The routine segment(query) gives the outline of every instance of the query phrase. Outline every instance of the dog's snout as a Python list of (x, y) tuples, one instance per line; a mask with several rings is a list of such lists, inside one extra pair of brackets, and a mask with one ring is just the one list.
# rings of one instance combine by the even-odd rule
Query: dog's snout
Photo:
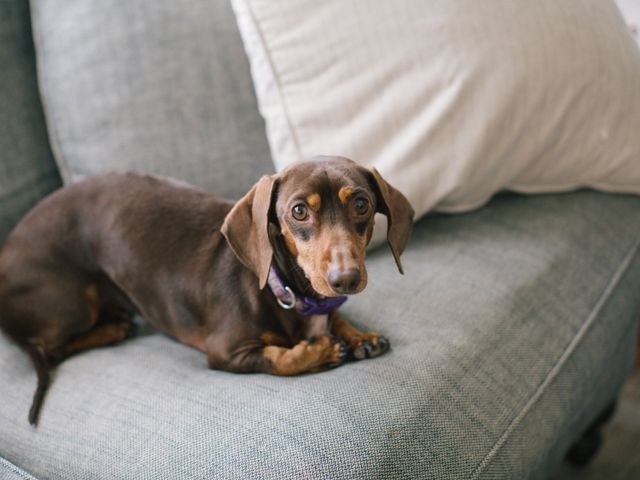
[(329, 271), (328, 277), (331, 288), (337, 293), (342, 294), (349, 294), (356, 290), (361, 280), (361, 272), (356, 268), (351, 268), (344, 270), (335, 268)]

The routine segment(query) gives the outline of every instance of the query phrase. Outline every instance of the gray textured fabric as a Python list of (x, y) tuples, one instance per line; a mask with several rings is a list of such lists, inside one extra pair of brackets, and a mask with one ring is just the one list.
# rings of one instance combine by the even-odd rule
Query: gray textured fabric
[(22, 215), (29, 208), (46, 193), (58, 186), (60, 181), (48, 143), (46, 128), (37, 86), (34, 51), (31, 33), (28, 3), (22, 0), (9, 0), (0, 2), (0, 246), (12, 227)]
[(369, 259), (370, 286), (342, 308), (356, 323), (385, 333), (392, 341), (392, 352), (378, 359), (348, 364), (329, 372), (290, 378), (207, 371), (204, 355), (156, 333), (117, 346), (85, 353), (65, 362), (57, 371), (36, 430), (28, 426), (26, 417), (36, 377), (26, 355), (0, 338), (0, 455), (40, 478), (84, 479), (89, 478), (166, 479), (389, 478), (543, 478), (594, 416), (615, 396), (631, 366), (640, 287), (640, 198), (583, 192), (539, 197), (501, 196), (479, 212), (457, 216), (434, 216), (420, 222), (403, 261), (407, 275), (399, 277), (390, 253), (376, 250)]
[(227, 1), (191, 0), (135, 0), (126, 2), (114, 0), (65, 0), (63, 9), (58, 0), (35, 0), (32, 4), (41, 88), (53, 147), (64, 179), (70, 181), (108, 170), (134, 169), (181, 178), (221, 196), (237, 198), (245, 193), (259, 176), (273, 170), (262, 120), (258, 112), (247, 61), (231, 9)]
[(34, 477), (23, 470), (17, 467), (5, 459), (0, 456), (0, 477), (3, 480), (34, 480)]

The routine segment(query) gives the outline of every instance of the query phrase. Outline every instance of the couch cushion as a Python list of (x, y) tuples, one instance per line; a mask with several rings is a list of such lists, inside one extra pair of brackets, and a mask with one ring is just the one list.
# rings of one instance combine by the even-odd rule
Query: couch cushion
[(280, 2), (268, 0), (232, 0), (251, 63), (261, 111), (264, 115), (274, 160), (278, 168), (317, 153), (344, 155), (375, 167), (410, 199), (418, 218), (434, 208), (445, 211), (466, 211), (484, 204), (493, 194), (505, 188), (525, 192), (559, 192), (586, 185), (610, 191), (640, 194), (640, 54), (613, 0), (583, 0), (578, 2), (493, 0), (490, 7), (475, 0), (339, 0)]
[(208, 371), (204, 355), (157, 333), (116, 346), (84, 353), (63, 363), (57, 371), (37, 428), (28, 426), (27, 415), (36, 376), (25, 354), (1, 339), (0, 354), (0, 455), (39, 478), (157, 478), (174, 479), (225, 478), (543, 478), (599, 410), (615, 396), (630, 368), (634, 345), (634, 327), (640, 305), (640, 231), (640, 198), (583, 192), (539, 197), (501, 196), (476, 213), (457, 216), (434, 215), (420, 222), (403, 260), (407, 274), (401, 278), (388, 251), (376, 251), (369, 257), (369, 287), (343, 307), (345, 314), (359, 325), (385, 333), (392, 341), (392, 352), (380, 358), (346, 365), (326, 373), (287, 378)]
[(0, 246), (12, 227), (29, 208), (46, 193), (58, 186), (60, 182), (48, 142), (45, 121), (38, 91), (36, 74), (35, 57), (30, 25), (29, 3), (19, 0), (0, 2), (0, 78)]
[(5, 459), (0, 457), (0, 472), (3, 480), (35, 480), (34, 477)]
[(54, 151), (65, 181), (72, 181), (107, 170), (134, 169), (177, 177), (223, 196), (236, 198), (244, 194), (259, 176), (272, 170), (263, 122), (258, 113), (247, 61), (229, 2), (204, 0), (104, 1), (68, 0), (62, 9), (56, 0), (37, 0), (32, 3), (40, 82)]

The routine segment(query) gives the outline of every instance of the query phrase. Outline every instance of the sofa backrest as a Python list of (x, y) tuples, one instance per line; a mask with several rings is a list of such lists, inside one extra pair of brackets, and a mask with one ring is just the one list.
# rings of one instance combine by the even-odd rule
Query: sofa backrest
[(31, 5), (40, 86), (52, 146), (65, 183), (106, 171), (132, 169), (177, 177), (223, 197), (238, 198), (263, 174), (273, 171), (263, 120), (258, 111), (247, 59), (229, 2), (225, 0), (65, 0), (63, 9), (58, 0), (32, 0)]
[(0, 1), (0, 192), (0, 246), (12, 227), (27, 210), (45, 194), (59, 186), (60, 182), (47, 137), (45, 122), (37, 86), (35, 56), (30, 24), (29, 6), (27, 1), (20, 0)]

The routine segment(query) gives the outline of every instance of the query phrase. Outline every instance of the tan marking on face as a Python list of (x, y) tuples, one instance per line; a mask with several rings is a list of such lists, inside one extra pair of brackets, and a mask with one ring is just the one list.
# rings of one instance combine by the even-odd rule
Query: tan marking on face
[(297, 257), (297, 263), (305, 273), (313, 288), (318, 293), (325, 296), (334, 296), (336, 295), (329, 285), (327, 275), (330, 258), (331, 244), (340, 241), (336, 238), (335, 226), (331, 229), (323, 229), (320, 234), (306, 242), (299, 242), (299, 253)]
[[(286, 221), (281, 220), (280, 225), (285, 244), (310, 282), (312, 287), (318, 294), (328, 297), (339, 295), (329, 286), (328, 273), (332, 262), (337, 262), (340, 268), (344, 262), (350, 263), (360, 271), (361, 277), (360, 283), (352, 293), (358, 293), (365, 288), (368, 280), (365, 264), (365, 248), (370, 239), (373, 226), (373, 216), (371, 222), (364, 234), (360, 235), (352, 229), (340, 223), (320, 225), (320, 230), (309, 239), (304, 241), (296, 237), (291, 231)], [(346, 200), (353, 194), (350, 188), (344, 186), (340, 191), (340, 195)], [(310, 205), (314, 203), (316, 194), (312, 194), (306, 198)]]
[(366, 231), (365, 235), (365, 239), (364, 248), (368, 245), (371, 240), (373, 233), (375, 223), (376, 222), (372, 220), (369, 224)]
[(349, 187), (343, 187), (338, 191), (338, 196), (340, 200), (340, 201), (344, 206), (348, 202), (351, 197), (353, 193), (353, 190)]
[(290, 231), (285, 222), (281, 222), (281, 230), (285, 241), (285, 245), (289, 251), (294, 257), (298, 257), (299, 253), (296, 240), (294, 236)]
[(311, 209), (316, 212), (318, 212), (320, 208), (321, 204), (321, 198), (319, 194), (315, 193), (306, 197), (306, 202)]
[(358, 268), (361, 274), (361, 282), (353, 293), (358, 293), (365, 288), (367, 281), (367, 274), (364, 262), (365, 254), (366, 238), (337, 225), (332, 225), (329, 229), (323, 230), (317, 237), (305, 242), (297, 243), (298, 250), (297, 263), (305, 273), (315, 291), (320, 294), (329, 297), (338, 295), (331, 287), (328, 280), (328, 273), (332, 263), (339, 263), (338, 268), (349, 267), (345, 263)]

